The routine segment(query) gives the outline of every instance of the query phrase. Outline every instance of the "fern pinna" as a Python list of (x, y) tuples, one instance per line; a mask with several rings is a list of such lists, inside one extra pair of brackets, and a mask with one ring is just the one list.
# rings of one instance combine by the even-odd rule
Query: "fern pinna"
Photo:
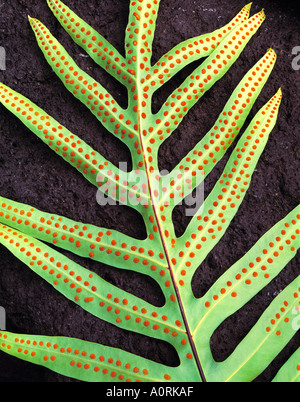
[[(280, 352), (295, 334), (292, 322), (295, 310), (300, 304), (300, 281), (299, 277), (277, 296), (252, 329), (226, 361), (217, 363), (213, 358), (209, 338), (226, 318), (235, 313), (275, 278), (295, 255), (299, 247), (299, 228), (300, 210), (299, 206), (271, 229), (200, 298), (194, 296), (191, 283), (197, 269), (224, 234), (239, 208), (250, 185), (252, 175), (276, 121), (282, 96), (281, 90), (258, 112), (238, 141), (221, 176), (201, 208), (195, 213), (182, 236), (176, 236), (172, 220), (173, 208), (198, 187), (221, 159), (237, 138), (260, 92), (269, 78), (276, 61), (276, 54), (271, 48), (245, 76), (235, 90), (212, 128), (186, 157), (166, 176), (158, 170), (158, 152), (161, 145), (175, 130), (192, 107), (232, 66), (265, 19), (264, 10), (251, 17), (249, 4), (228, 24), (214, 32), (190, 39), (172, 49), (153, 65), (151, 59), (155, 26), (160, 0), (132, 0), (125, 40), (125, 58), (103, 37), (58, 0), (47, 0), (49, 6), (62, 26), (77, 44), (82, 47), (93, 60), (128, 89), (128, 108), (122, 108), (103, 86), (79, 68), (67, 52), (39, 20), (28, 18), (38, 43), (47, 61), (69, 91), (87, 107), (108, 131), (124, 142), (131, 152), (133, 168), (131, 173), (126, 174), (32, 102), (4, 84), (0, 85), (0, 101), (49, 147), (75, 168), (102, 193), (119, 203), (129, 205), (141, 214), (145, 222), (147, 238), (140, 241), (119, 232), (72, 220), (0, 197), (0, 240), (14, 255), (66, 297), (90, 313), (118, 327), (168, 342), (177, 350), (180, 363), (177, 367), (168, 367), (122, 350), (72, 338), (14, 334), (0, 331), (0, 347), (2, 351), (70, 377), (85, 381), (218, 382), (236, 381), (249, 382), (256, 378)], [(157, 307), (111, 284), (54, 249), (50, 244), (84, 257), (119, 268), (130, 270), (150, 276), (160, 286), (165, 298), (165, 305)], [(169, 97), (156, 114), (152, 114), (152, 95), (177, 73), (189, 64), (202, 58), (206, 59)], [(280, 370), (274, 381), (296, 381), (300, 379), (300, 349)]]

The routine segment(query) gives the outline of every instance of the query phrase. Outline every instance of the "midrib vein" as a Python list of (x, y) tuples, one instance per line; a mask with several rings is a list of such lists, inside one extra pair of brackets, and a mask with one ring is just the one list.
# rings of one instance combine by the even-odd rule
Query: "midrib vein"
[[(141, 92), (140, 81), (140, 70), (141, 69), (137, 68), (137, 92), (138, 100), (137, 98), (138, 116), (138, 130), (144, 163), (145, 171), (147, 179), (150, 198), (151, 205), (154, 215), (155, 219), (166, 258), (169, 271), (176, 295), (182, 317), (192, 352), (194, 356), (201, 379), (204, 383), (206, 380), (202, 367), (191, 332), (189, 326), (182, 302), (179, 290), (176, 284), (175, 276), (172, 268), (172, 264), (170, 258), (167, 246), (164, 239), (163, 230), (160, 223), (157, 211), (155, 205), (155, 201), (151, 185), (151, 181), (148, 169), (148, 166), (145, 149), (143, 141), (141, 122), (141, 106), (140, 101), (141, 97), (140, 90)], [(139, 57), (137, 60), (137, 65), (139, 65)]]

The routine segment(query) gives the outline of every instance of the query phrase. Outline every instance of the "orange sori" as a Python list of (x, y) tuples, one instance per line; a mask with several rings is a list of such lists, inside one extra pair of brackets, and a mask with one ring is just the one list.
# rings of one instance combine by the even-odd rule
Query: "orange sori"
[[(233, 65), (266, 18), (263, 10), (250, 18), (250, 4), (244, 7), (233, 20), (216, 31), (189, 39), (171, 49), (157, 61), (152, 61), (152, 48), (160, 0), (131, 0), (125, 38), (125, 56), (121, 55), (107, 40), (59, 0), (47, 0), (48, 5), (66, 32), (102, 68), (128, 89), (128, 107), (122, 107), (102, 85), (81, 69), (43, 23), (33, 17), (29, 19), (38, 44), (51, 68), (69, 91), (82, 102), (101, 124), (129, 148), (132, 159), (132, 174), (124, 177), (124, 172), (28, 99), (0, 83), (0, 102), (17, 117), (52, 150), (75, 168), (92, 184), (115, 201), (130, 206), (142, 215), (147, 233), (145, 240), (138, 240), (117, 231), (79, 222), (14, 201), (0, 197), (0, 242), (25, 264), (67, 298), (90, 313), (114, 325), (167, 343), (173, 347), (179, 357), (177, 367), (170, 367), (119, 349), (71, 338), (13, 334), (0, 331), (0, 349), (17, 357), (42, 365), (67, 376), (87, 381), (175, 381), (253, 381), (293, 337), (292, 321), (293, 308), (299, 307), (300, 282), (298, 277), (275, 299), (240, 345), (224, 363), (215, 362), (211, 353), (210, 338), (219, 325), (243, 306), (278, 275), (299, 249), (299, 206), (272, 228), (238, 261), (222, 275), (203, 297), (197, 299), (192, 292), (192, 280), (197, 269), (225, 233), (244, 199), (260, 157), (275, 125), (282, 97), (281, 89), (256, 114), (246, 130), (237, 140), (256, 100), (275, 66), (276, 54), (272, 48), (253, 66), (240, 82), (210, 130), (169, 174), (160, 173), (158, 159), (160, 147), (178, 127), (187, 114), (215, 83), (221, 79)], [(126, 269), (150, 276), (158, 285), (164, 300), (160, 305), (154, 305), (109, 283), (92, 271), (79, 265), (55, 249), (51, 245), (70, 251), (80, 256), (121, 269)], [(192, 217), (183, 235), (177, 237), (172, 219), (174, 208), (199, 186), (236, 141), (237, 142), (223, 172), (203, 206)], [(206, 58), (165, 101), (157, 114), (152, 111), (152, 95), (184, 67), (202, 58)], [(293, 358), (287, 367), (300, 372)]]

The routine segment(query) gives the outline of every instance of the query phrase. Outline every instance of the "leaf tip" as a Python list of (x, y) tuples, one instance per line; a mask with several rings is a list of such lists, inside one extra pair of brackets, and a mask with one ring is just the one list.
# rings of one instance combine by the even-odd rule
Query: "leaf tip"
[(29, 15), (28, 16), (28, 20), (31, 26), (33, 27), (35, 23), (35, 19), (33, 18)]
[(277, 54), (273, 48), (269, 48), (266, 53), (266, 54), (270, 54), (270, 56), (275, 58), (275, 62), (277, 59)]
[(283, 96), (281, 86), (271, 100), (271, 102), (274, 106), (276, 110), (276, 113), (278, 113), (282, 100)]
[(250, 11), (253, 3), (252, 1), (251, 3), (247, 4), (244, 8), (249, 11)]
[[(0, 80), (0, 95), (4, 94), (3, 93), (7, 88)], [(1, 96), (0, 99), (0, 103), (3, 103), (3, 100)]]
[(251, 24), (254, 20), (255, 22), (256, 20), (258, 28), (260, 26), (261, 26), (264, 21), (265, 21), (266, 17), (265, 9), (262, 9), (262, 10), (251, 17), (249, 21)]
[(263, 9), (252, 17), (256, 18), (254, 17), (260, 17), (262, 20), (263, 22), (266, 18), (266, 12), (264, 8)]
[(283, 93), (281, 87), (280, 87), (276, 94), (277, 96), (282, 97), (283, 95)]

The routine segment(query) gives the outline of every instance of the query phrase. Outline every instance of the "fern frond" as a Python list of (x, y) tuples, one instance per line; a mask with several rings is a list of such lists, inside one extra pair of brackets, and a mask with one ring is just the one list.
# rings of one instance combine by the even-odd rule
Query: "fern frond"
[[(296, 254), (300, 246), (300, 233), (299, 229), (300, 213), (299, 206), (264, 235), (241, 260), (237, 262), (226, 272), (220, 278), (202, 298), (198, 300), (190, 298), (190, 304), (194, 305), (190, 319), (194, 338), (203, 361), (208, 362), (208, 370), (212, 376), (211, 381), (221, 376), (221, 382), (231, 380), (248, 382), (253, 380), (266, 368), (285, 345), (296, 333), (291, 324), (294, 306), (299, 305), (299, 296), (300, 276), (278, 296), (251, 332), (243, 341), (229, 359), (222, 363), (212, 363), (211, 368), (209, 362), (213, 362), (209, 345), (210, 339), (213, 333), (224, 320), (241, 308), (276, 277)], [(267, 358), (268, 353), (265, 349), (269, 349), (270, 357)]]
[(189, 283), (195, 271), (223, 235), (237, 211), (242, 202), (251, 183), (251, 179), (256, 166), (261, 154), (266, 146), (269, 136), (275, 125), (282, 97), (281, 89), (277, 94), (258, 112), (241, 138), (230, 158), (219, 180), (210, 194), (204, 203), (204, 208), (197, 214), (193, 217), (184, 235), (180, 238), (176, 244), (176, 249), (177, 253), (176, 258), (178, 262), (175, 266), (176, 272), (179, 277), (181, 276), (181, 271), (185, 269), (185, 281)]
[(3, 84), (0, 84), (0, 102), (11, 112), (15, 115), (34, 133), (47, 145), (65, 160), (74, 167), (90, 182), (98, 188), (99, 187), (113, 199), (122, 203), (130, 197), (137, 199), (136, 204), (132, 199), (132, 207), (140, 211), (144, 209), (143, 205), (148, 202), (150, 196), (135, 188), (136, 182), (132, 183), (128, 182), (125, 183), (120, 181), (120, 177), (124, 177), (122, 173), (118, 168), (78, 137), (72, 133), (66, 128), (28, 99)]
[(130, 147), (132, 147), (134, 142), (138, 136), (137, 130), (133, 127), (133, 123), (129, 119), (128, 112), (122, 108), (110, 94), (97, 82), (80, 68), (57, 40), (52, 35), (46, 27), (37, 19), (29, 18), (30, 23), (37, 39), (38, 44), (42, 51), (47, 61), (69, 91), (86, 106), (96, 117), (101, 122), (105, 128)]
[(51, 337), (32, 335), (23, 335), (0, 331), (0, 350), (4, 351), (9, 354), (23, 360), (46, 367), (68, 377), (77, 378), (82, 381), (93, 382), (158, 382), (179, 381), (183, 377), (178, 376), (178, 372), (172, 368), (163, 366), (140, 357), (118, 349), (76, 339), (63, 337)]
[[(173, 206), (179, 203), (182, 199), (188, 195), (184, 190), (189, 183), (191, 191), (203, 181), (224, 155), (232, 144), (240, 132), (257, 98), (268, 79), (275, 65), (277, 56), (273, 49), (269, 49), (263, 58), (248, 72), (234, 91), (212, 128), (186, 157), (175, 167), (173, 171), (181, 174), (174, 179), (172, 178), (173, 172), (170, 173), (170, 189), (160, 198), (160, 205), (164, 205), (164, 200), (171, 198), (173, 201)], [(165, 208), (165, 214), (171, 214), (171, 208)], [(194, 181), (194, 185), (190, 184)]]
[(252, 2), (242, 9), (236, 17), (225, 26), (211, 33), (198, 36), (187, 40), (177, 45), (167, 53), (150, 69), (149, 74), (146, 80), (151, 86), (153, 90), (156, 90), (172, 78), (181, 70), (191, 63), (202, 58), (209, 56), (216, 48), (228, 35), (234, 28), (249, 18), (250, 11)]
[(295, 307), (299, 305), (299, 299), (300, 279), (299, 277), (282, 291), (280, 295), (275, 298), (271, 305), (267, 308), (262, 316), (250, 332), (237, 348), (227, 361), (223, 365), (223, 373), (219, 372), (219, 378), (225, 382), (249, 382), (255, 379), (259, 374), (263, 372), (281, 351), (295, 335), (295, 331), (291, 324), (293, 317), (292, 312)]
[[(181, 86), (170, 95), (162, 108), (153, 118), (152, 122), (154, 129), (151, 135), (147, 136), (147, 142), (154, 138), (160, 144), (168, 138), (180, 123), (188, 112), (203, 95), (220, 79), (221, 79), (238, 58), (247, 44), (263, 23), (265, 19), (264, 11), (261, 11), (246, 22), (240, 25), (226, 37), (211, 55), (207, 58), (203, 64), (199, 67), (185, 80)], [(144, 86), (142, 91), (151, 93), (152, 91), (150, 87)]]
[[(299, 228), (300, 212), (299, 206), (265, 234), (242, 259), (235, 263), (228, 271), (224, 273), (205, 295), (196, 303), (201, 303), (201, 316), (194, 318), (195, 325), (191, 325), (198, 331), (202, 325), (210, 329), (210, 325), (219, 326), (217, 310), (222, 311), (222, 321), (242, 307), (262, 289), (275, 278), (296, 254), (300, 246)], [(228, 300), (223, 304), (224, 299)]]
[(46, 0), (51, 10), (62, 26), (75, 42), (86, 51), (89, 56), (100, 66), (104, 69), (111, 75), (124, 85), (131, 85), (132, 79), (132, 75), (130, 71), (128, 71), (128, 65), (126, 59), (101, 35), (94, 29), (84, 21), (62, 2), (59, 0)]
[[(94, 273), (87, 269), (82, 267), (66, 257), (32, 237), (1, 224), (0, 229), (0, 242), (32, 270), (53, 286), (66, 297), (97, 317), (122, 328), (127, 328), (129, 322), (133, 331), (166, 340), (178, 347), (181, 341), (186, 338), (180, 319), (180, 310), (174, 310), (172, 316), (168, 315), (168, 320), (163, 320), (169, 310), (170, 298), (163, 307), (154, 307), (150, 304), (110, 284)], [(173, 336), (175, 330), (177, 337)]]
[(126, 36), (125, 40), (126, 44), (126, 53), (128, 62), (132, 67), (132, 73), (138, 81), (140, 71), (149, 70), (151, 65), (152, 45), (154, 37), (156, 21), (160, 2), (160, 0), (153, 0), (152, 2), (140, 1), (130, 1), (129, 19), (126, 31)]
[(274, 378), (273, 382), (283, 383), (284, 382), (300, 382), (300, 347), (284, 365), (279, 371), (275, 378)]
[(140, 241), (113, 230), (110, 230), (79, 222), (60, 216), (43, 212), (31, 206), (0, 197), (0, 222), (4, 224), (19, 230), (24, 233), (53, 245), (72, 252), (80, 256), (93, 259), (93, 260), (105, 263), (109, 263), (115, 267), (132, 270), (153, 276), (154, 279), (158, 280), (163, 277), (159, 272), (167, 270), (167, 264), (162, 258), (163, 249), (159, 247), (159, 244), (155, 244), (154, 251), (148, 248), (149, 244), (147, 241)]
[[(69, 377), (87, 381), (217, 382), (252, 381), (271, 363), (298, 330), (293, 318), (299, 306), (300, 275), (277, 296), (233, 353), (223, 362), (217, 363), (212, 356), (210, 339), (220, 324), (239, 310), (279, 275), (296, 254), (300, 246), (300, 206), (296, 208), (270, 230), (238, 261), (222, 274), (202, 298), (197, 299), (192, 292), (192, 279), (197, 269), (225, 233), (244, 199), (256, 167), (276, 122), (282, 96), (281, 90), (257, 113), (239, 140), (214, 188), (180, 237), (176, 237), (172, 214), (175, 206), (194, 190), (214, 168), (237, 138), (257, 98), (273, 70), (277, 56), (272, 49), (246, 74), (235, 90), (212, 128), (169, 175), (159, 171), (158, 154), (160, 146), (175, 130), (192, 107), (233, 65), (265, 19), (264, 10), (249, 19), (250, 5), (246, 6), (230, 23), (214, 32), (190, 39), (174, 47), (155, 64), (151, 64), (153, 40), (160, 0), (131, 0), (125, 39), (126, 57), (122, 56), (109, 42), (59, 0), (47, 0), (48, 5), (62, 26), (75, 42), (84, 49), (91, 58), (128, 89), (128, 108), (124, 110), (103, 86), (79, 68), (67, 52), (38, 19), (29, 19), (39, 45), (48, 63), (70, 92), (86, 106), (110, 132), (125, 143), (130, 150), (133, 168), (131, 172), (118, 168), (32, 102), (7, 86), (0, 84), (0, 102), (51, 149), (74, 167), (103, 194), (122, 204), (130, 206), (141, 214), (146, 228), (146, 240), (139, 240), (116, 231), (38, 210), (31, 206), (0, 197), (0, 243), (63, 296), (93, 315), (117, 327), (165, 342), (175, 349), (179, 362), (177, 367), (170, 367), (121, 350), (73, 338), (15, 334), (0, 330), (0, 350), (27, 361), (41, 365)], [(164, 301), (159, 307), (106, 281), (94, 272), (80, 265), (58, 251), (57, 247), (90, 260), (150, 276), (161, 290)], [(188, 64), (203, 57), (208, 57), (169, 97), (157, 114), (153, 115), (151, 102), (153, 93)], [(278, 373), (274, 380), (299, 381), (299, 350)]]

